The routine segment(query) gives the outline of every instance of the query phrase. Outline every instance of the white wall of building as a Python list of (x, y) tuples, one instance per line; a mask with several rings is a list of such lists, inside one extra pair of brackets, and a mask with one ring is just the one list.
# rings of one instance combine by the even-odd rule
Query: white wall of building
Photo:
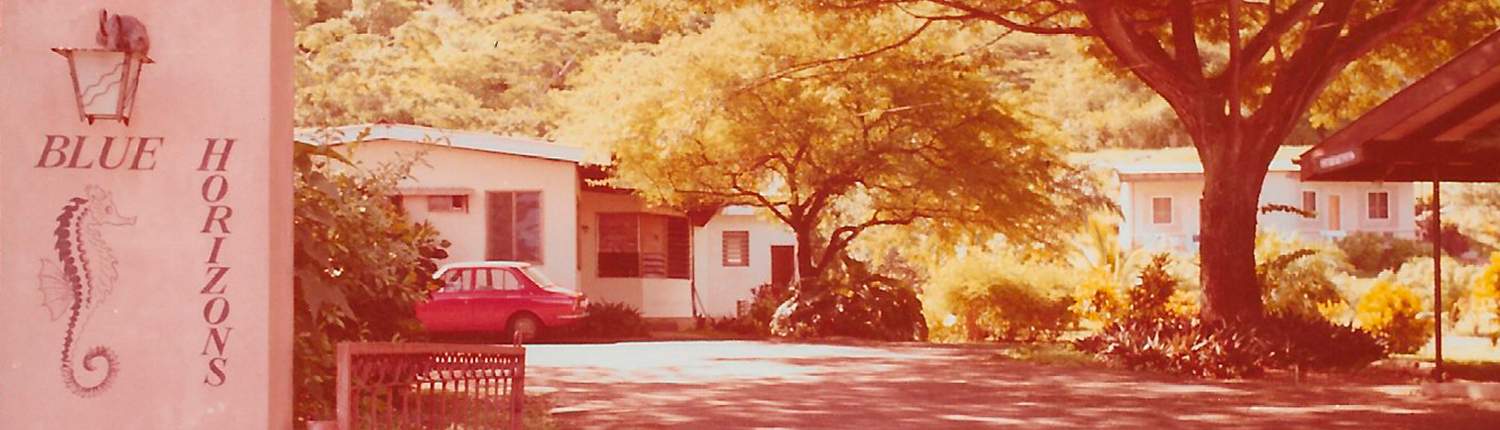
[[(1411, 183), (1358, 183), (1336, 182), (1302, 182), (1294, 198), (1300, 205), (1302, 190), (1315, 192), (1318, 203), (1315, 220), (1298, 217), (1294, 221), (1298, 233), (1311, 237), (1340, 237), (1356, 231), (1386, 233), (1397, 237), (1412, 238), (1416, 237), (1415, 210), (1415, 200), (1416, 186)], [(1378, 219), (1370, 217), (1368, 194), (1373, 192), (1384, 192), (1389, 194), (1390, 207), (1388, 219)], [(1340, 203), (1340, 230), (1334, 230), (1331, 218), (1334, 211), (1329, 207), (1332, 196), (1337, 196)], [(1281, 225), (1282, 229), (1291, 229), (1290, 225)]]
[[(1258, 215), (1259, 227), (1264, 230), (1298, 234), (1308, 239), (1341, 237), (1354, 232), (1375, 232), (1410, 238), (1415, 236), (1415, 187), (1409, 183), (1300, 182), (1297, 172), (1273, 171), (1267, 175), (1260, 199), (1260, 205), (1276, 204), (1303, 208), (1303, 191), (1313, 191), (1317, 197), (1316, 218), (1309, 219), (1293, 213), (1275, 212)], [(1121, 224), (1120, 244), (1127, 249), (1136, 247), (1158, 250), (1197, 250), (1200, 227), (1200, 199), (1203, 188), (1202, 175), (1197, 173), (1156, 173), (1141, 175), (1123, 175), (1120, 179), (1119, 204), (1125, 217)], [(1389, 219), (1377, 219), (1370, 217), (1368, 193), (1389, 192)], [(1164, 224), (1153, 222), (1153, 198), (1170, 198), (1172, 202), (1172, 222)], [(1331, 196), (1337, 196), (1339, 211), (1331, 210)], [(1336, 224), (1332, 219), (1336, 211), (1339, 219)]]
[[(1201, 179), (1187, 175), (1173, 175), (1168, 177), (1140, 180), (1125, 178), (1121, 180), (1121, 209), (1124, 216), (1119, 237), (1124, 250), (1134, 248), (1188, 250), (1197, 248), (1197, 235), (1200, 230), (1199, 203), (1203, 187)], [(1157, 198), (1171, 198), (1171, 222), (1164, 224), (1153, 222), (1153, 200)]]
[[(696, 230), (694, 264), (703, 315), (714, 317), (736, 316), (738, 300), (752, 300), (752, 289), (771, 281), (771, 246), (795, 246), (795, 237), (791, 231), (779, 223), (764, 219), (748, 208), (730, 207), (723, 210), (704, 227)], [(744, 267), (727, 267), (722, 263), (723, 235), (724, 231), (745, 231), (749, 233), (749, 265)]]
[[(487, 191), (541, 192), (543, 260), (539, 267), (563, 287), (578, 289), (596, 302), (617, 302), (637, 307), (648, 318), (681, 319), (692, 318), (694, 280), (656, 277), (599, 277), (599, 214), (604, 213), (636, 213), (684, 217), (681, 212), (649, 207), (632, 194), (617, 192), (581, 191), (577, 163), (548, 151), (550, 144), (479, 134), (403, 126), (380, 130), (386, 133), (425, 133), (451, 137), (450, 144), (413, 142), (402, 136), (373, 137), (361, 143), (340, 146), (360, 168), (369, 169), (421, 155), (421, 161), (413, 165), (409, 177), (397, 185), (405, 192), (401, 205), (414, 220), (430, 222), (450, 244), (448, 262), (484, 260), (486, 256), (487, 222)], [(794, 245), (794, 236), (778, 223), (758, 218), (750, 208), (730, 207), (718, 213), (705, 228), (690, 228), (690, 270), (697, 283), (700, 313), (713, 316), (734, 316), (738, 301), (751, 299), (752, 288), (771, 282), (771, 245)], [(721, 261), (723, 231), (749, 231), (750, 267), (724, 267)], [(429, 206), (426, 193), (450, 194), (458, 192), (468, 195), (468, 211), (435, 210)]]
[(427, 206), (427, 199), (421, 196), (407, 196), (402, 203), (414, 220), (430, 222), (451, 245), (448, 249), (449, 257), (442, 262), (481, 261), (486, 258), (486, 191), (537, 191), (541, 192), (542, 230), (542, 262), (538, 267), (562, 287), (579, 289), (578, 238), (574, 222), (577, 218), (579, 186), (576, 163), (403, 141), (376, 140), (345, 146), (355, 164), (368, 168), (394, 162), (420, 154), (421, 161), (413, 166), (408, 179), (399, 182), (401, 188), (472, 188), (467, 212), (431, 211)]

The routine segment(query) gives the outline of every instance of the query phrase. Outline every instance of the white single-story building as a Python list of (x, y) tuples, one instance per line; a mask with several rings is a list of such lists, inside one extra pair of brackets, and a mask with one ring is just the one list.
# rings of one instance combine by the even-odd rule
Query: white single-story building
[[(1124, 215), (1120, 225), (1119, 243), (1126, 249), (1140, 248), (1156, 250), (1196, 251), (1199, 244), (1201, 196), (1204, 188), (1203, 169), (1194, 148), (1171, 148), (1155, 150), (1109, 150), (1083, 156), (1086, 162), (1111, 169), (1120, 188), (1115, 200)], [(1299, 235), (1305, 238), (1333, 239), (1355, 232), (1374, 232), (1409, 238), (1415, 237), (1415, 186), (1407, 182), (1304, 182), (1300, 180), (1300, 169), (1293, 159), (1308, 147), (1281, 147), (1270, 166), (1260, 197), (1261, 206), (1273, 204), (1296, 207), (1315, 214), (1313, 219), (1286, 212), (1260, 213), (1258, 221), (1262, 229)]]
[(578, 289), (597, 302), (617, 302), (635, 306), (647, 318), (685, 322), (696, 316), (718, 317), (735, 316), (756, 286), (794, 278), (793, 238), (788, 228), (760, 216), (754, 208), (734, 206), (694, 215), (664, 208), (650, 207), (630, 192), (591, 184), (604, 176), (604, 169), (585, 163), (582, 148), (537, 140), (406, 125), (357, 125), (300, 133), (297, 140), (313, 144), (339, 145), (356, 165), (369, 168), (415, 157), (419, 160), (398, 186), (399, 196), (394, 198), (414, 220), (431, 222), (451, 244), (448, 261), (510, 260), (532, 262), (563, 287)]

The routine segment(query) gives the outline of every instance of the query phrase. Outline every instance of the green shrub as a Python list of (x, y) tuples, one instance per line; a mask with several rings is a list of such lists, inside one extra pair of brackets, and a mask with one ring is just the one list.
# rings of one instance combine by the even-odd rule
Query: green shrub
[(643, 337), (649, 335), (649, 328), (638, 309), (631, 305), (620, 303), (603, 302), (589, 304), (586, 309), (588, 314), (573, 328), (573, 334), (577, 336), (591, 338), (622, 339)]
[(447, 257), (446, 244), (431, 225), (414, 223), (390, 201), (398, 181), (405, 177), (413, 160), (366, 170), (341, 170), (330, 165), (344, 157), (330, 148), (298, 144), (295, 157), (293, 229), (294, 297), (296, 304), (293, 317), (294, 338), (293, 351), (294, 413), (297, 420), (332, 419), (335, 408), (336, 343), (347, 341), (404, 341), (425, 335), (413, 309), (438, 287), (432, 276), (437, 267), (435, 260)]
[(1124, 314), (1126, 318), (1146, 319), (1190, 316), (1198, 313), (1197, 293), (1184, 286), (1178, 271), (1174, 269), (1173, 257), (1165, 252), (1152, 256), (1151, 262), (1141, 270), (1134, 285), (1126, 291), (1126, 300)]
[(1150, 264), (1143, 269), (1138, 279), (1138, 283), (1127, 291), (1127, 318), (1138, 319), (1152, 319), (1165, 318), (1172, 315), (1168, 305), (1172, 296), (1175, 292), (1179, 281), (1165, 269), (1170, 262), (1170, 256), (1166, 254), (1156, 254)]
[(1421, 298), (1407, 286), (1388, 280), (1377, 280), (1356, 306), (1356, 318), (1361, 328), (1377, 335), (1387, 342), (1392, 352), (1399, 353), (1413, 353), (1420, 349), (1433, 335), (1433, 322), (1430, 315), (1423, 315)]
[(977, 328), (987, 334), (989, 339), (1014, 341), (1031, 341), (1052, 339), (1075, 323), (1077, 319), (1071, 308), (1073, 304), (1071, 297), (1057, 295), (1013, 278), (1001, 278), (993, 281), (984, 287), (959, 290), (954, 301), (961, 304), (958, 310), (963, 314), (974, 318)]
[[(1471, 289), (1480, 281), (1486, 266), (1465, 264), (1451, 257), (1443, 257), (1442, 262), (1442, 273), (1443, 281), (1442, 304), (1445, 324), (1452, 325), (1462, 318), (1466, 310), (1461, 304), (1466, 298), (1471, 296)], [(1393, 274), (1393, 281), (1398, 284), (1411, 286), (1413, 291), (1421, 299), (1423, 311), (1431, 311), (1433, 295), (1432, 287), (1433, 277), (1433, 260), (1429, 257), (1415, 257), (1401, 266), (1399, 270)]]
[(1262, 298), (1268, 313), (1293, 314), (1308, 318), (1327, 318), (1325, 313), (1347, 308), (1347, 302), (1333, 280), (1348, 269), (1339, 249), (1325, 242), (1321, 243), (1300, 241), (1293, 236), (1280, 236), (1262, 232), (1257, 236), (1256, 245), (1257, 277), (1262, 287)]
[(770, 323), (777, 309), (791, 297), (791, 288), (787, 286), (780, 286), (767, 283), (752, 289), (752, 302), (747, 313), (738, 316), (711, 319), (707, 324), (716, 330), (755, 336), (768, 336), (770, 332)]
[(1386, 270), (1395, 270), (1414, 257), (1428, 253), (1427, 249), (1419, 242), (1414, 240), (1394, 237), (1388, 237), (1381, 233), (1371, 232), (1357, 232), (1339, 239), (1335, 242), (1347, 257), (1357, 276), (1369, 277)]
[(1298, 315), (1272, 315), (1259, 320), (1247, 321), (1207, 321), (1193, 317), (1171, 316), (1151, 319), (1129, 318), (1107, 327), (1099, 333), (1074, 343), (1079, 349), (1121, 366), (1202, 377), (1229, 378), (1256, 376), (1268, 369), (1297, 367), (1310, 370), (1357, 369), (1386, 356), (1385, 343), (1369, 333), (1349, 326), (1333, 324), (1321, 318)]
[(770, 333), (770, 324), (778, 308), (792, 297), (792, 290), (789, 285), (777, 285), (768, 283), (752, 289), (753, 300), (747, 316), (749, 320), (757, 329), (755, 333), (765, 335)]
[(775, 336), (802, 338), (841, 336), (894, 341), (925, 341), (929, 333), (922, 311), (922, 305), (913, 288), (897, 280), (871, 273), (860, 263), (846, 258), (842, 266), (828, 269), (822, 278), (804, 278), (791, 286), (791, 297), (776, 310), (770, 325), (770, 332)]
[(1209, 324), (1173, 309), (1173, 297), (1178, 294), (1179, 281), (1168, 269), (1171, 264), (1170, 254), (1153, 255), (1151, 262), (1138, 275), (1136, 284), (1127, 290), (1122, 318), (1093, 335), (1075, 342), (1076, 347), (1115, 364), (1134, 369), (1145, 369), (1207, 377), (1238, 377), (1259, 373), (1262, 357), (1252, 350), (1247, 335), (1216, 324)]
[(1072, 295), (1073, 304), (1071, 310), (1078, 317), (1080, 325), (1087, 329), (1098, 329), (1112, 322), (1122, 314), (1125, 308), (1124, 299), (1118, 287), (1107, 276), (1088, 276), (1076, 286)]
[(1112, 363), (1133, 369), (1153, 370), (1204, 377), (1232, 378), (1257, 375), (1263, 371), (1265, 358), (1258, 349), (1249, 333), (1219, 323), (1205, 322), (1196, 318), (1170, 316), (1159, 318), (1129, 318), (1109, 326), (1099, 333), (1074, 343), (1080, 350), (1094, 354)]
[(737, 316), (715, 317), (708, 317), (698, 321), (698, 327), (700, 329), (706, 327), (715, 331), (731, 333), (752, 336), (766, 336), (769, 332), (768, 327), (756, 324), (747, 315), (739, 315)]
[(1077, 276), (1070, 269), (1045, 264), (1022, 262), (1017, 258), (1006, 255), (982, 253), (965, 257), (945, 266), (931, 278), (924, 288), (929, 313), (933, 315), (940, 333), (950, 340), (990, 340), (1029, 341), (1055, 338), (1065, 330), (1075, 326), (1078, 321), (1073, 298)]
[(1297, 367), (1314, 370), (1343, 369), (1358, 369), (1387, 356), (1387, 344), (1371, 333), (1346, 324), (1336, 324), (1316, 315), (1292, 314), (1274, 314), (1254, 324), (1257, 339), (1262, 342), (1269, 367), (1282, 368)]
[(1121, 366), (1205, 377), (1230, 378), (1258, 375), (1268, 368), (1343, 369), (1361, 367), (1386, 355), (1386, 346), (1373, 335), (1350, 326), (1333, 324), (1320, 316), (1297, 312), (1275, 312), (1264, 318), (1239, 321), (1205, 321), (1193, 315), (1173, 310), (1171, 297), (1182, 294), (1176, 289), (1177, 281), (1166, 269), (1170, 262), (1166, 256), (1158, 255), (1141, 273), (1138, 284), (1130, 290), (1123, 318), (1094, 335), (1075, 342), (1079, 349)]

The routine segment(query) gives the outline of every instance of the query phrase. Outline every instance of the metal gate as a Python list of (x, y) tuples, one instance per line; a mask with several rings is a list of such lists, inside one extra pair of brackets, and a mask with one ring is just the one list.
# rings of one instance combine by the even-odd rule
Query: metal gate
[(414, 343), (346, 343), (338, 344), (337, 407), (338, 428), (342, 430), (367, 429), (468, 429), (522, 428), (525, 364), (525, 348), (521, 346)]

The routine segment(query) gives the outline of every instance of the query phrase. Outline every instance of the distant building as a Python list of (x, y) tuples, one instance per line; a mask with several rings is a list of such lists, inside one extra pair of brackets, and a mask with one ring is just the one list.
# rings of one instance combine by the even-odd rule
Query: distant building
[[(400, 182), (395, 200), (414, 220), (431, 222), (451, 244), (448, 261), (506, 260), (532, 262), (562, 287), (578, 289), (595, 302), (617, 302), (637, 307), (645, 317), (683, 323), (696, 316), (735, 316), (740, 302), (750, 300), (753, 287), (772, 282), (773, 274), (789, 282), (795, 263), (781, 255), (795, 243), (788, 228), (759, 217), (753, 208), (729, 207), (694, 215), (648, 205), (628, 191), (591, 184), (605, 175), (604, 169), (585, 163), (582, 148), (520, 138), (406, 125), (357, 125), (299, 134), (298, 140), (305, 143), (347, 145), (350, 158), (358, 165), (374, 166), (422, 153), (409, 178)], [(348, 145), (364, 134), (358, 145)]]
[[(1119, 187), (1115, 200), (1123, 214), (1118, 238), (1121, 246), (1127, 249), (1175, 250), (1196, 252), (1200, 242), (1201, 197), (1204, 187), (1202, 166), (1193, 147), (1156, 150), (1110, 150), (1078, 156), (1083, 162), (1111, 169)], [(1296, 234), (1305, 238), (1336, 238), (1363, 231), (1410, 238), (1416, 233), (1414, 185), (1408, 182), (1301, 182), (1299, 166), (1292, 161), (1308, 147), (1282, 147), (1272, 162), (1260, 195), (1260, 205), (1275, 204), (1293, 206), (1316, 214), (1315, 218), (1305, 218), (1295, 213), (1281, 212), (1261, 213), (1258, 218), (1260, 229)]]

